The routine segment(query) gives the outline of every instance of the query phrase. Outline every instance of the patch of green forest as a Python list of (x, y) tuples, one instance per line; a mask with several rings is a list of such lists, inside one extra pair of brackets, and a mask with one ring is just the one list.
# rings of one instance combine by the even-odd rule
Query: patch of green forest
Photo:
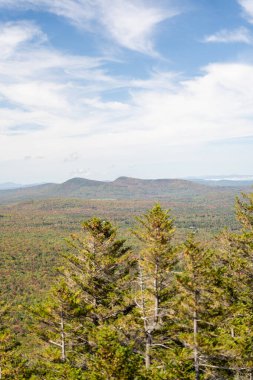
[[(81, 222), (86, 219), (96, 216), (110, 220), (117, 225), (124, 234), (131, 240), (133, 239), (130, 230), (134, 223), (134, 217), (143, 213), (152, 207), (154, 202), (150, 200), (91, 200), (69, 199), (52, 199), (48, 200), (28, 201), (20, 203), (0, 206), (0, 222), (1, 284), (1, 290), (7, 297), (11, 297), (15, 303), (21, 304), (34, 298), (38, 298), (48, 287), (58, 265), (60, 252), (66, 249), (65, 239), (73, 232), (79, 231)], [(218, 198), (214, 196), (206, 201), (201, 198), (194, 198), (189, 201), (183, 200), (179, 201), (169, 200), (160, 203), (163, 207), (171, 210), (171, 214), (175, 220), (176, 234), (178, 240), (182, 239), (189, 231), (197, 229), (200, 240), (207, 240), (223, 227), (227, 226), (233, 229), (239, 228), (234, 216), (234, 197)]]
[[(234, 213), (233, 198), (197, 198), (184, 202), (180, 200), (165, 200), (159, 205), (150, 200), (99, 200), (63, 199), (40, 200), (0, 206), (1, 295), (0, 344), (2, 379), (131, 379), (251, 379), (253, 375), (252, 287), (253, 269), (252, 265), (253, 233), (253, 195), (248, 195), (242, 201), (237, 200), (237, 222)], [(220, 232), (226, 225), (230, 229)]]

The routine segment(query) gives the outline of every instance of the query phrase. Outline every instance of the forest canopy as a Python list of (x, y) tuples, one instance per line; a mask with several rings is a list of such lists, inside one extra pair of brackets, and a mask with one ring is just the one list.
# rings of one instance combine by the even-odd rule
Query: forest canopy
[(253, 284), (253, 194), (243, 194), (236, 201), (236, 214), (241, 227), (236, 233), (224, 228), (211, 242), (202, 242), (194, 229), (181, 241), (175, 238), (175, 223), (168, 210), (157, 204), (137, 218), (131, 230), (132, 238), (122, 238), (118, 228), (109, 220), (95, 216), (87, 219), (82, 223), (81, 231), (74, 232), (66, 240), (66, 248), (60, 252), (60, 264), (54, 277), (49, 291), (36, 301), (19, 307), (18, 315), (27, 321), (22, 325), (15, 325), (13, 318), (14, 304), (2, 293), (0, 327), (0, 354), (1, 377), (5, 379), (88, 379), (92, 380), (127, 379), (196, 379), (253, 379), (253, 302), (252, 298)]

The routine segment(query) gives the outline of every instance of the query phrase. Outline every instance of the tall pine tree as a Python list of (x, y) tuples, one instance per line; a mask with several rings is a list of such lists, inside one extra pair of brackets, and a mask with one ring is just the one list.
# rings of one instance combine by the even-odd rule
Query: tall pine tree
[(137, 218), (138, 224), (133, 232), (140, 242), (140, 247), (138, 253), (138, 278), (136, 282), (136, 290), (135, 299), (139, 312), (139, 340), (145, 361), (145, 366), (148, 371), (152, 371), (157, 368), (162, 373), (165, 365), (162, 358), (164, 350), (170, 348), (173, 341), (173, 334), (170, 329), (175, 311), (173, 308), (173, 298), (175, 294), (175, 269), (177, 262), (176, 250), (172, 244), (172, 240), (174, 233), (174, 226), (168, 210), (163, 210), (159, 204), (157, 204), (141, 217)]
[[(117, 229), (108, 221), (97, 218), (92, 218), (83, 223), (83, 234), (73, 234), (68, 241), (68, 250), (63, 254), (64, 262), (60, 270), (61, 285), (54, 288), (48, 302), (42, 307), (40, 323), (43, 327), (43, 334), (39, 333), (55, 353), (55, 358), (63, 364), (61, 368), (69, 366), (73, 369), (80, 370), (85, 379), (97, 368), (97, 378), (106, 379), (101, 365), (105, 351), (109, 349), (112, 335), (115, 342), (112, 354), (108, 356), (107, 371), (113, 373), (117, 367), (113, 361), (121, 360), (121, 369), (125, 379), (132, 379), (132, 375), (126, 376), (131, 367), (130, 362), (134, 361), (135, 355), (127, 346), (125, 330), (129, 328), (125, 326), (124, 320), (135, 306), (131, 298), (131, 282), (136, 270), (134, 261), (130, 248), (125, 244), (125, 240), (117, 238)], [(59, 365), (53, 369), (58, 371)]]

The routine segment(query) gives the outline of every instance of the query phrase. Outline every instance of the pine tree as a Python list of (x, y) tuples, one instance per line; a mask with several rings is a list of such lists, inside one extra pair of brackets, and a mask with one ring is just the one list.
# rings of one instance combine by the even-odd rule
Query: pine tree
[(206, 377), (209, 374), (217, 372), (221, 364), (221, 356), (216, 341), (217, 329), (222, 316), (222, 308), (220, 302), (221, 291), (219, 287), (220, 277), (220, 271), (217, 262), (215, 252), (203, 246), (195, 240), (194, 235), (191, 235), (182, 246), (182, 270), (178, 275), (178, 318), (179, 338), (188, 349), (188, 359), (192, 358), (194, 373), (194, 379), (199, 380)]
[(63, 273), (66, 281), (70, 287), (77, 290), (86, 312), (86, 321), (95, 325), (99, 325), (110, 320), (116, 320), (120, 315), (128, 312), (132, 307), (129, 295), (129, 286), (132, 277), (132, 273), (135, 263), (131, 258), (131, 252), (129, 247), (125, 245), (125, 239), (117, 239), (117, 230), (109, 221), (105, 221), (98, 218), (93, 218), (83, 223), (83, 228), (84, 236), (72, 235), (68, 243), (71, 249), (65, 253), (65, 266)]
[(242, 198), (237, 198), (236, 203), (236, 212), (238, 221), (241, 223), (241, 230), (237, 233), (232, 233), (226, 230), (221, 234), (220, 239), (221, 246), (220, 250), (221, 254), (221, 260), (223, 267), (223, 278), (224, 300), (226, 303), (226, 312), (220, 336), (228, 359), (228, 366), (233, 369), (235, 376), (239, 376), (245, 374), (246, 378), (253, 378), (253, 301), (252, 297), (253, 291), (253, 194), (242, 194)]
[(138, 255), (138, 266), (139, 272), (136, 284), (135, 295), (136, 305), (139, 311), (139, 335), (138, 339), (145, 359), (145, 364), (147, 371), (159, 367), (163, 370), (162, 352), (166, 349), (170, 347), (173, 341), (173, 335), (169, 328), (175, 312), (172, 305), (172, 299), (175, 293), (175, 269), (177, 262), (177, 257), (175, 249), (172, 244), (172, 238), (174, 234), (173, 220), (171, 218), (168, 210), (163, 210), (158, 203), (153, 208), (142, 216), (137, 218), (138, 224), (133, 231), (134, 235), (138, 238), (141, 243)]
[(78, 294), (73, 293), (71, 290), (62, 279), (58, 279), (58, 283), (51, 288), (47, 295), (46, 299), (41, 303), (29, 308), (30, 311), (33, 316), (32, 335), (36, 335), (40, 342), (39, 355), (39, 362), (42, 366), (48, 365), (48, 369), (53, 368), (52, 363), (58, 363), (57, 368), (66, 367), (63, 364), (67, 363), (68, 365), (73, 362), (75, 357), (74, 353), (79, 342), (76, 341), (76, 332), (80, 330), (80, 323), (78, 320), (82, 314), (81, 306), (79, 301)]
[[(115, 340), (119, 342), (115, 353), (116, 357), (120, 351), (133, 360), (134, 355), (130, 355), (123, 338), (124, 320), (135, 306), (130, 296), (131, 281), (135, 272), (135, 261), (131, 257), (131, 252), (129, 247), (125, 245), (125, 239), (117, 239), (117, 230), (109, 221), (105, 221), (98, 218), (92, 218), (83, 223), (83, 235), (72, 235), (68, 242), (69, 249), (63, 254), (64, 262), (60, 270), (61, 285), (54, 287), (48, 300), (45, 304), (38, 308), (40, 331), (39, 335), (47, 344), (49, 348), (48, 363), (56, 363), (52, 368), (51, 373), (70, 366), (73, 371), (80, 369), (82, 374), (86, 379), (92, 368), (100, 365), (93, 362), (95, 357), (98, 364), (102, 359), (101, 341), (97, 332), (109, 325)], [(128, 363), (122, 358), (121, 366), (129, 367)], [(109, 343), (104, 336), (104, 345)]]

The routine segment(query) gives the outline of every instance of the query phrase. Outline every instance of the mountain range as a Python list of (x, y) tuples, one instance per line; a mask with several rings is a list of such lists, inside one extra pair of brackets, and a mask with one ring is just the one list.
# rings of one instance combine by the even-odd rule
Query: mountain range
[(251, 187), (253, 181), (231, 181), (227, 180), (223, 181), (203, 180), (167, 179), (142, 179), (127, 177), (120, 177), (115, 180), (110, 182), (105, 181), (91, 180), (83, 178), (73, 178), (60, 184), (50, 183), (25, 187), (0, 190), (0, 203), (4, 203), (29, 200), (56, 198), (72, 198), (95, 199), (155, 199), (181, 198), (185, 199), (198, 196), (203, 196), (206, 194), (210, 194), (214, 191), (221, 193), (231, 192), (236, 194), (242, 191), (251, 191)]

